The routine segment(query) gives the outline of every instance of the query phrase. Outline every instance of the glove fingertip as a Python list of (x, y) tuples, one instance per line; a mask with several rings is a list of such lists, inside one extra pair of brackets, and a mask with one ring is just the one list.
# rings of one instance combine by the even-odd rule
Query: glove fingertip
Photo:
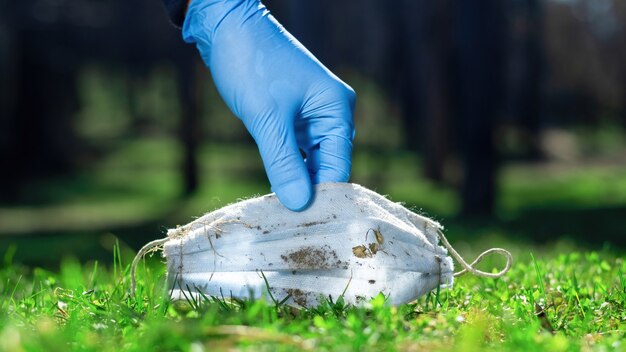
[(297, 212), (305, 210), (311, 203), (313, 196), (312, 184), (307, 180), (300, 179), (291, 181), (274, 189), (274, 191), (283, 205), (290, 210)]

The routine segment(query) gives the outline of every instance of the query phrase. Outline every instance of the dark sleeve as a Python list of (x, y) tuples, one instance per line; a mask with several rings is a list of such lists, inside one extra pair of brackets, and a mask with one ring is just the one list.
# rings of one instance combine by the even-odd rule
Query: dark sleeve
[(185, 12), (188, 5), (188, 0), (163, 0), (164, 5), (172, 23), (178, 28), (182, 27), (184, 20), (185, 16)]

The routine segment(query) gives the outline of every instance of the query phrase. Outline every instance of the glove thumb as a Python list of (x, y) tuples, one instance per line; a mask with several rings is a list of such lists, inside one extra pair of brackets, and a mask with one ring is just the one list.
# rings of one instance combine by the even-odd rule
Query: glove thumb
[(312, 187), (308, 172), (303, 159), (298, 148), (294, 131), (292, 126), (275, 126), (269, 131), (264, 131), (263, 136), (255, 136), (268, 178), (274, 191), (281, 202), (284, 206), (293, 211), (302, 211), (308, 206), (312, 198)]

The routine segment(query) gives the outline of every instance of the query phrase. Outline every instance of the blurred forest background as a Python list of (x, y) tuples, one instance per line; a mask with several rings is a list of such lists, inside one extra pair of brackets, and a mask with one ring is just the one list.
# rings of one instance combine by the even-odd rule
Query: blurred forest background
[[(275, 17), (326, 65), (357, 91), (356, 134), (352, 182), (363, 184), (442, 221), (456, 239), (502, 233), (514, 238), (541, 242), (563, 238), (595, 245), (625, 245), (626, 237), (626, 2), (622, 0), (401, 0), (390, 2), (375, 0), (265, 0)], [(1, 1), (0, 13), (0, 253), (36, 264), (56, 263), (61, 256), (110, 259), (115, 240), (133, 248), (164, 235), (166, 228), (190, 221), (194, 217), (240, 198), (270, 192), (255, 144), (221, 100), (194, 47), (183, 44), (180, 31), (170, 26), (159, 0), (35, 0)]]

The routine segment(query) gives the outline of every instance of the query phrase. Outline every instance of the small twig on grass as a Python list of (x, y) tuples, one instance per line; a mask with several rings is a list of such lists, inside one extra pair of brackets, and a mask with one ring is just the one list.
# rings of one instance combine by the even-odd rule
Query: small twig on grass
[(548, 318), (544, 308), (537, 303), (536, 302), (534, 306), (535, 310), (535, 314), (539, 320), (542, 327), (542, 328), (551, 333), (555, 335), (556, 331), (550, 322)]

